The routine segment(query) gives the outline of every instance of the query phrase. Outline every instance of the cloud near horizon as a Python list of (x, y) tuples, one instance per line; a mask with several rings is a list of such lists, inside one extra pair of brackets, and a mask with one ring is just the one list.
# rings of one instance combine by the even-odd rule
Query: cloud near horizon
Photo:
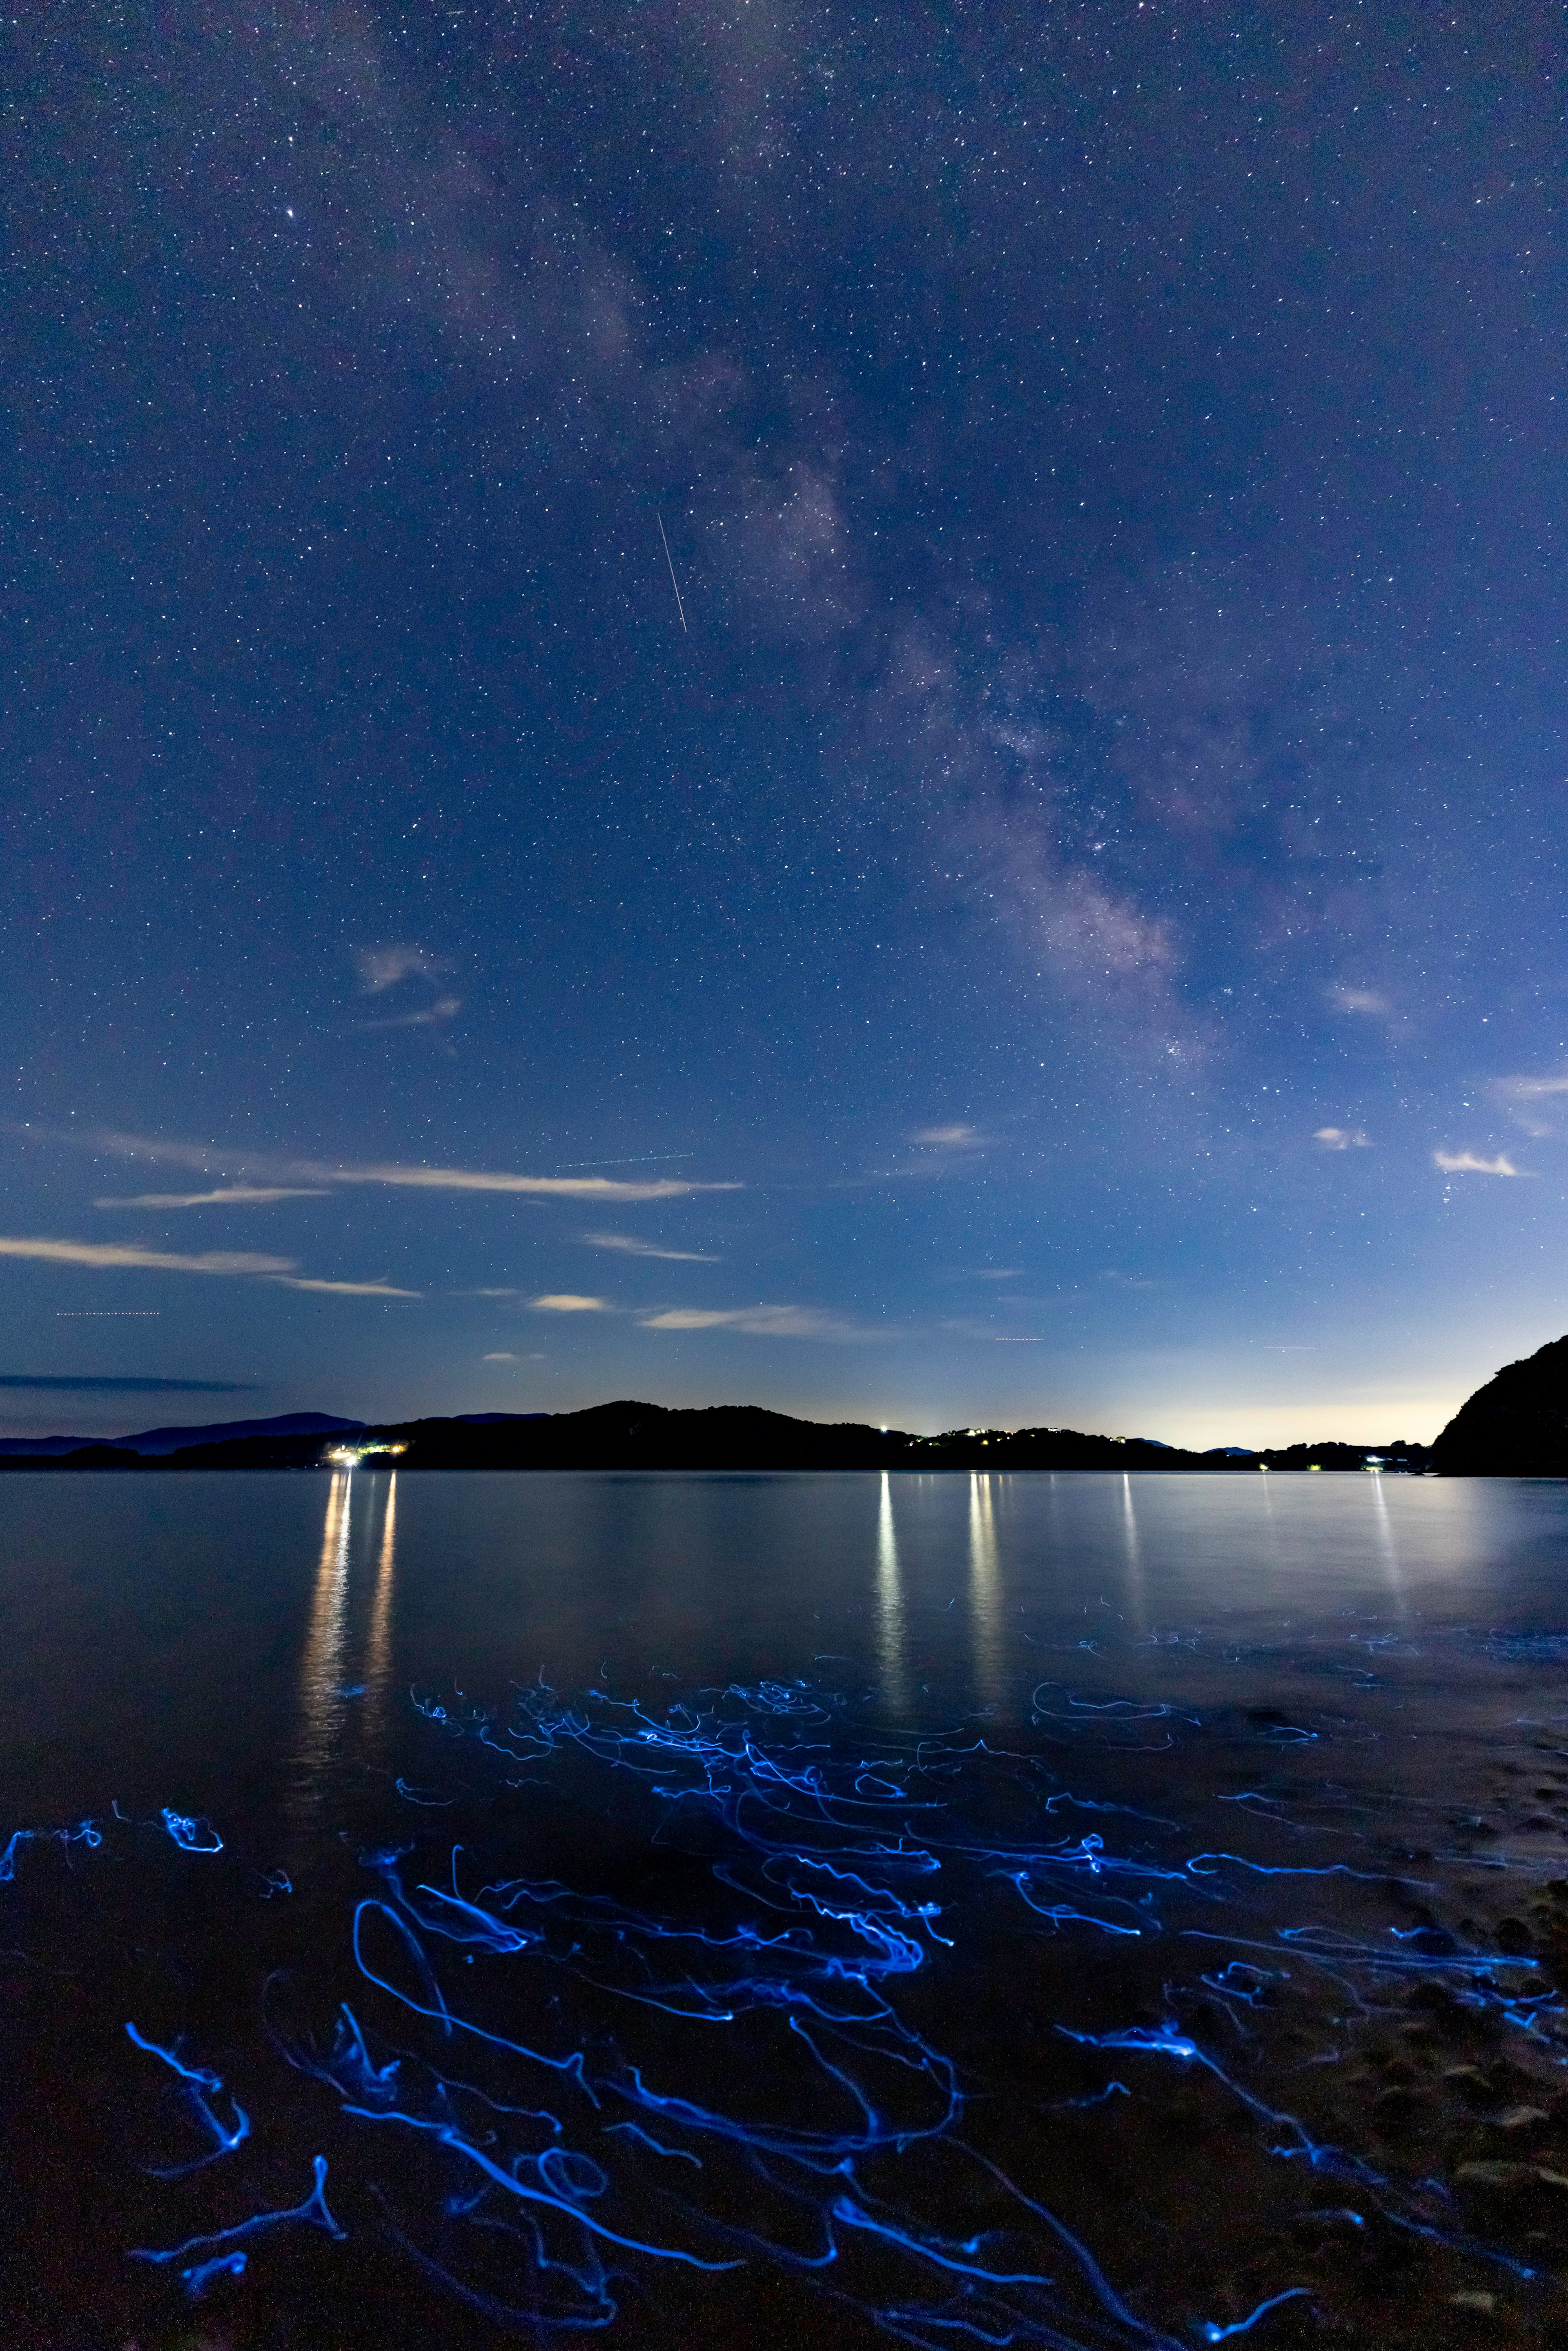
[(1469, 1172), (1508, 1177), (1517, 1177), (1525, 1172), (1518, 1169), (1504, 1154), (1490, 1160), (1469, 1151), (1454, 1154), (1437, 1150), (1433, 1153), (1434, 1163), (1445, 1172)]
[(413, 1299), (423, 1296), (421, 1292), (393, 1286), (384, 1280), (360, 1282), (287, 1276), (274, 1277), (285, 1286), (299, 1290), (327, 1294)]
[(159, 1208), (180, 1209), (208, 1206), (238, 1205), (263, 1205), (288, 1199), (330, 1196), (329, 1187), (257, 1186), (242, 1184), (199, 1193), (173, 1194), (148, 1194), (126, 1196), (106, 1196), (96, 1199), (92, 1205), (99, 1209), (125, 1208)]
[(705, 1253), (663, 1248), (631, 1236), (600, 1233), (584, 1233), (581, 1238), (589, 1246), (661, 1260), (708, 1263), (721, 1262), (719, 1259)]
[(407, 1188), (530, 1195), (539, 1196), (638, 1201), (678, 1197), (695, 1192), (736, 1190), (742, 1187), (737, 1183), (703, 1183), (684, 1179), (664, 1178), (636, 1182), (594, 1176), (550, 1177), (446, 1168), (408, 1167), (389, 1164), (320, 1170), (331, 1182), (342, 1184), (377, 1184)]
[(860, 1328), (841, 1316), (820, 1310), (796, 1306), (758, 1304), (752, 1307), (732, 1310), (670, 1309), (641, 1320), (642, 1329), (664, 1332), (693, 1332), (727, 1328), (757, 1336), (851, 1340), (879, 1335)]
[(536, 1176), (511, 1173), (383, 1163), (335, 1165), (141, 1137), (110, 1130), (61, 1134), (57, 1132), (50, 1137), (122, 1155), (219, 1172), (229, 1168), (313, 1186), (382, 1185), (392, 1187), (609, 1201), (643, 1201), (680, 1197), (697, 1193), (743, 1189), (737, 1182), (702, 1182), (692, 1179), (664, 1178), (632, 1181), (596, 1176)]
[(359, 1283), (298, 1276), (296, 1259), (252, 1252), (213, 1251), (193, 1254), (152, 1249), (137, 1244), (82, 1242), (28, 1237), (0, 1237), (0, 1256), (103, 1270), (163, 1270), (246, 1278), (265, 1278), (292, 1289), (332, 1294), (414, 1298), (423, 1293), (392, 1286), (384, 1281)]
[(79, 1266), (96, 1270), (134, 1269), (224, 1275), (287, 1277), (294, 1273), (296, 1259), (246, 1252), (214, 1251), (194, 1255), (155, 1250), (133, 1244), (99, 1244), (37, 1238), (0, 1237), (0, 1256)]

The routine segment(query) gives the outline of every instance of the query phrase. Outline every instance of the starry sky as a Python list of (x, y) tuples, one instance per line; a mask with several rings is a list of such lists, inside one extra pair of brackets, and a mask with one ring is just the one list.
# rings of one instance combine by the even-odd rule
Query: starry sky
[(0, 1353), (5, 1386), (5, 1434), (318, 1409), (363, 1416), (738, 1401), (911, 1427), (1051, 1423), (1196, 1443), (1427, 1437), (1491, 1369), (1567, 1329), (1568, 969), (1564, 957), (1563, 26), (1550, 5), (832, 5), (694, 0), (427, 6), (38, 9), (5, 27), (0, 413), (5, 1028), (13, 1071), (0, 1134)]

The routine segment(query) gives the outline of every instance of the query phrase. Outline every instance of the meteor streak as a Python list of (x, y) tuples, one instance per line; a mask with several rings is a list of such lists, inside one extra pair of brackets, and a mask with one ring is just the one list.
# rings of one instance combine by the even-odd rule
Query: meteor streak
[(680, 617), (684, 633), (690, 633), (685, 620), (684, 608), (661, 516), (657, 517), (658, 523)]

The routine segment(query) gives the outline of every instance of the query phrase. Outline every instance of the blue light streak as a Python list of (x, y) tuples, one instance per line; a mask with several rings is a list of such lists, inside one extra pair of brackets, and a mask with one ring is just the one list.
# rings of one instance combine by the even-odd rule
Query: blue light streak
[(1291, 2287), (1262, 2302), (1244, 2319), (1221, 2326), (1213, 2322), (1204, 2322), (1198, 2329), (1202, 2341), (1212, 2344), (1249, 2332), (1269, 2312), (1293, 2299), (1308, 2296), (1311, 2290), (1304, 2287)]
[(183, 1815), (168, 1807), (162, 1807), (161, 1816), (169, 1835), (182, 1851), (193, 1854), (215, 1854), (224, 1850), (224, 1841), (205, 1818)]
[(245, 2273), (247, 2263), (247, 2255), (242, 2251), (235, 2250), (225, 2254), (216, 2255), (205, 2262), (188, 2268), (181, 2273), (182, 2280), (193, 2299), (200, 2296), (219, 2275), (238, 2276)]
[(147, 2167), (153, 2176), (169, 2179), (181, 2177), (236, 2150), (251, 2133), (246, 2111), (230, 2095), (233, 2121), (225, 2126), (213, 2109), (210, 2097), (224, 2090), (222, 2078), (207, 2068), (187, 2066), (173, 2052), (143, 2036), (133, 2023), (128, 2021), (124, 2029), (135, 2046), (157, 2057), (175, 2073), (184, 2086), (186, 2099), (201, 2123), (210, 2131), (215, 2143), (211, 2152), (174, 2167)]
[[(265, 2230), (296, 2221), (319, 2228), (334, 2239), (341, 2241), (347, 2234), (331, 2214), (324, 2199), (328, 2166), (327, 2158), (318, 2154), (313, 2159), (314, 2184), (308, 2195), (297, 2206), (260, 2212), (230, 2228), (189, 2238), (180, 2245), (166, 2250), (131, 2249), (130, 2258), (158, 2265), (173, 2262), (193, 2252), (227, 2245)], [(181, 2273), (188, 2281), (197, 2274), (204, 2280), (214, 2273), (214, 2264), (207, 2262), (193, 2272)]]

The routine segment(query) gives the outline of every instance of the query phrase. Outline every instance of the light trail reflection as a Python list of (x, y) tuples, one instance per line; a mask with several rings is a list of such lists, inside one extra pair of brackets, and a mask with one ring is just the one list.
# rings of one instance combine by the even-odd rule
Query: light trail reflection
[(970, 1478), (969, 1541), (969, 1598), (973, 1662), (977, 1687), (983, 1706), (994, 1708), (1002, 1706), (1005, 1683), (1001, 1666), (1002, 1646), (1001, 1607), (991, 1478), (977, 1471)]
[(395, 1551), (396, 1472), (389, 1479), (382, 1531), (382, 1539), (366, 1646), (365, 1665), (365, 1726), (367, 1752), (376, 1754), (384, 1747), (389, 1730), (388, 1708), (392, 1670), (392, 1624)]
[(1397, 1614), (1402, 1622), (1408, 1615), (1402, 1567), (1389, 1511), (1385, 1479), (1379, 1475), (1366, 1479), (1372, 1489), (1378, 1553)]
[(1129, 1626), (1139, 1636), (1147, 1629), (1143, 1562), (1130, 1476), (1124, 1472), (1122, 1517), (1126, 1568), (1126, 1598)]
[(342, 1687), (352, 1472), (338, 1471), (331, 1480), (308, 1632), (301, 1659), (299, 1680), (300, 1732), (296, 1755), (290, 1810), (294, 1826), (303, 1829), (319, 1811), (340, 1739), (344, 1709)]
[(904, 1644), (904, 1609), (889, 1476), (885, 1470), (882, 1476), (877, 1542), (876, 1587), (879, 1672), (884, 1706), (898, 1719), (906, 1719), (909, 1706), (905, 1672)]

